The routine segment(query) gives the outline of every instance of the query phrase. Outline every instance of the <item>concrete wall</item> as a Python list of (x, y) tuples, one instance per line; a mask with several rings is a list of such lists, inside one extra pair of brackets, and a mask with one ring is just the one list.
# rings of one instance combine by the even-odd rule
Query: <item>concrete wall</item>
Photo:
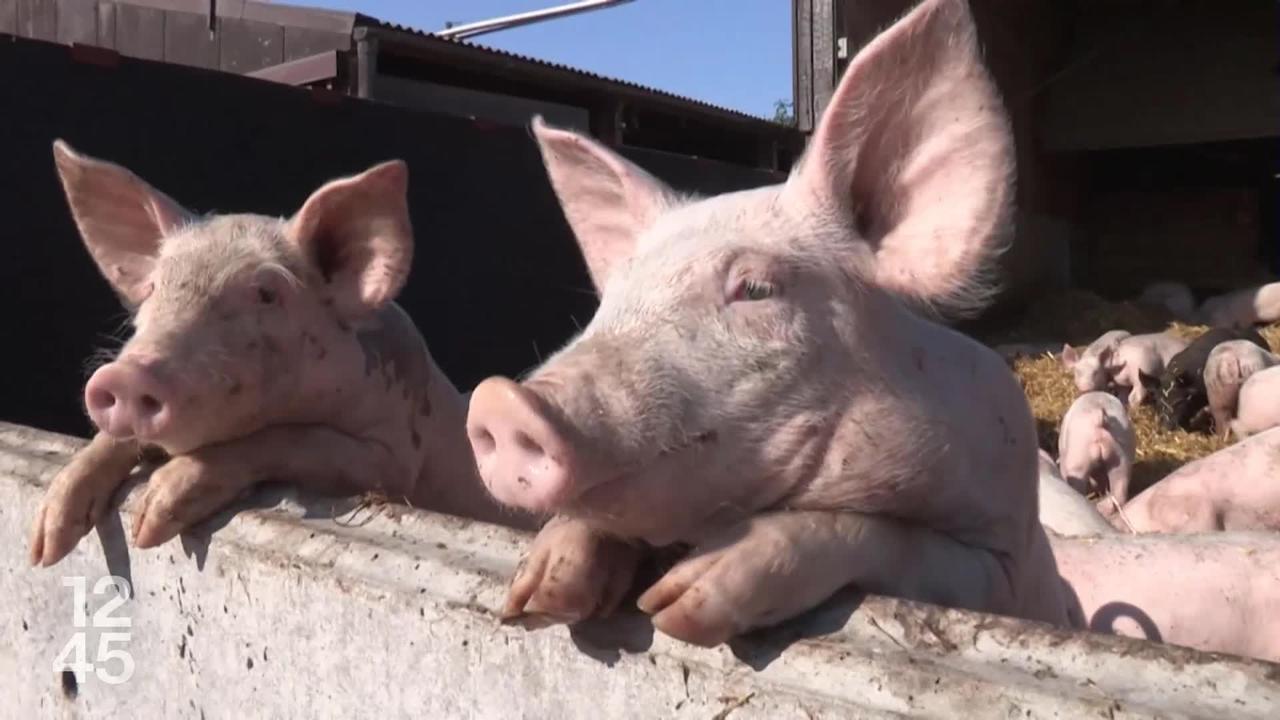
[[(138, 488), (60, 566), (35, 571), (26, 566), (26, 532), (46, 485), (80, 440), (0, 423), (0, 649), (0, 692), (6, 717), (132, 717), (205, 718), (240, 717), (696, 718), (1001, 717), (1135, 718), (1140, 717), (1275, 718), (1280, 711), (1280, 666), (1117, 638), (1055, 631), (1042, 626), (881, 598), (842, 597), (802, 620), (711, 650), (695, 649), (654, 633), (644, 617), (630, 614), (570, 631), (562, 627), (533, 632), (499, 625), (494, 614), (526, 538), (500, 528), (399, 508), (362, 509), (353, 502), (300, 497), (288, 490), (265, 491), (253, 500), (260, 508), (214, 519), (208, 527), (153, 550), (137, 552), (123, 542)], [(134, 595), (113, 613), (131, 620), (129, 641), (118, 645), (134, 659), (135, 673), (123, 684), (109, 685), (91, 674), (82, 683), (52, 670), (52, 660), (72, 635), (73, 593), (62, 578), (83, 575), (90, 588), (108, 573), (129, 579)], [(89, 594), (86, 604), (91, 618), (108, 597)], [(98, 644), (98, 631), (87, 632), (90, 660)]]

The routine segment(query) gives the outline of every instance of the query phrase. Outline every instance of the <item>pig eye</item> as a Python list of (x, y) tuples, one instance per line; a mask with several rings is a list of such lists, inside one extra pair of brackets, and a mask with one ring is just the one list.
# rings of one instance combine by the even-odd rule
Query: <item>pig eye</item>
[(731, 299), (733, 301), (759, 301), (767, 299), (774, 296), (776, 292), (776, 286), (770, 283), (752, 280), (745, 280), (738, 285)]
[(273, 304), (277, 299), (277, 295), (275, 291), (269, 288), (263, 287), (257, 287), (257, 294), (259, 301), (263, 304)]

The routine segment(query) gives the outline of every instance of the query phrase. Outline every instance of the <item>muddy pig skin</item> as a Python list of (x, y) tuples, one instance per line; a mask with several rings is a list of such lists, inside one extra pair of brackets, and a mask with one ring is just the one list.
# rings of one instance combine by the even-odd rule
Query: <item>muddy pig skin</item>
[(1280, 534), (1256, 532), (1173, 535), (1140, 535), (1114, 534), (1085, 538), (1049, 537), (1076, 622), (1092, 631), (1280, 662)]
[(171, 457), (150, 477), (144, 503), (131, 532), (138, 548), (155, 546), (221, 509), (261, 480), (296, 482), (320, 493), (348, 494), (375, 491), (443, 512), (520, 524), (522, 516), (497, 507), (478, 480), (465, 435), (465, 402), (434, 362), (411, 319), (392, 301), (409, 273), (413, 244), (406, 199), (408, 175), (404, 162), (390, 161), (324, 185), (288, 220), (248, 214), (196, 216), (121, 166), (82, 155), (60, 140), (53, 145), (56, 167), (86, 249), (131, 313), (132, 336), (115, 357), (95, 371), (84, 389), (87, 411), (100, 432), (53, 480), (31, 529), (30, 561), (45, 566), (59, 562), (97, 521), (145, 448), (159, 448)]
[(1128, 520), (1137, 532), (1185, 533), (1242, 530), (1263, 530), (1280, 531), (1280, 428), (1272, 428), (1183, 466), (1134, 497), (1124, 508)]
[(1248, 340), (1237, 340), (1219, 344), (1209, 354), (1203, 374), (1208, 406), (1214, 421), (1214, 431), (1222, 436), (1230, 432), (1230, 422), (1236, 415), (1242, 385), (1254, 374), (1280, 363), (1280, 357), (1261, 348)]
[(601, 550), (635, 543), (692, 545), (692, 552), (642, 595), (637, 603), (668, 636), (712, 646), (743, 632), (796, 616), (850, 583), (871, 592), (1064, 624), (1068, 619), (1037, 508), (1035, 427), (1021, 386), (998, 354), (929, 318), (975, 311), (990, 300), (993, 263), (1006, 244), (1014, 165), (1007, 116), (979, 57), (972, 17), (963, 0), (927, 0), (863, 48), (847, 69), (799, 164), (784, 184), (704, 198), (684, 197), (595, 140), (534, 121), (533, 130), (550, 177), (602, 300), (588, 327), (521, 382), (489, 378), (472, 395), (467, 429), (485, 485), (502, 503), (558, 517), (537, 539), (512, 585), (504, 615), (513, 621), (541, 614), (563, 623), (612, 610), (618, 576), (632, 569)]
[(1039, 469), (1039, 517), (1046, 530), (1059, 536), (1078, 536), (1115, 533), (1115, 530), (1090, 502), (1062, 479), (1057, 464), (1047, 452), (1040, 450)]
[(1230, 425), (1231, 431), (1238, 440), (1280, 425), (1280, 366), (1274, 366), (1253, 374), (1240, 388), (1237, 415)]
[(1215, 326), (1244, 328), (1259, 324), (1267, 324), (1280, 322), (1280, 281), (1247, 288), (1211, 298), (1205, 301), (1199, 310), (1201, 322)]
[(1136, 441), (1132, 424), (1123, 404), (1112, 395), (1102, 392), (1089, 392), (1077, 398), (1069, 408), (1060, 426), (1058, 461), (1061, 475), (1068, 485), (1084, 496), (1091, 490), (1098, 490), (1109, 496), (1102, 502), (1108, 502), (1112, 498), (1121, 505), (1127, 500), (1129, 483), (1136, 450)]
[(1202, 418), (1200, 414), (1207, 409), (1208, 397), (1204, 376), (1205, 365), (1212, 350), (1222, 343), (1237, 340), (1246, 340), (1269, 352), (1271, 348), (1263, 337), (1253, 328), (1220, 328), (1210, 329), (1190, 343), (1183, 351), (1174, 356), (1161, 375), (1156, 376), (1143, 372), (1140, 377), (1148, 392), (1154, 395), (1157, 414), (1164, 429), (1171, 430), (1175, 428), (1203, 430), (1208, 424), (1207, 412)]

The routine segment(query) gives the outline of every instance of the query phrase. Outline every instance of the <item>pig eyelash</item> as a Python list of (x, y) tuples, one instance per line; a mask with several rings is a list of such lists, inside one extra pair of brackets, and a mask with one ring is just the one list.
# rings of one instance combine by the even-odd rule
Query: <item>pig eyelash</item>
[(749, 302), (766, 300), (776, 295), (778, 289), (775, 283), (746, 279), (739, 282), (735, 288), (730, 298), (731, 302), (745, 301)]

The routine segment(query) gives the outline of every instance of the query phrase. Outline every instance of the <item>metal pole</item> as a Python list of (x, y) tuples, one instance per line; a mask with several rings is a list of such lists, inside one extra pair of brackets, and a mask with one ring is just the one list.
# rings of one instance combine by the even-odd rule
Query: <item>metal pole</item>
[(461, 39), (584, 12), (603, 9), (635, 1), (633, 0), (584, 0), (582, 1), (554, 7), (458, 25), (449, 24), (446, 28), (436, 32), (435, 36), (450, 39)]

